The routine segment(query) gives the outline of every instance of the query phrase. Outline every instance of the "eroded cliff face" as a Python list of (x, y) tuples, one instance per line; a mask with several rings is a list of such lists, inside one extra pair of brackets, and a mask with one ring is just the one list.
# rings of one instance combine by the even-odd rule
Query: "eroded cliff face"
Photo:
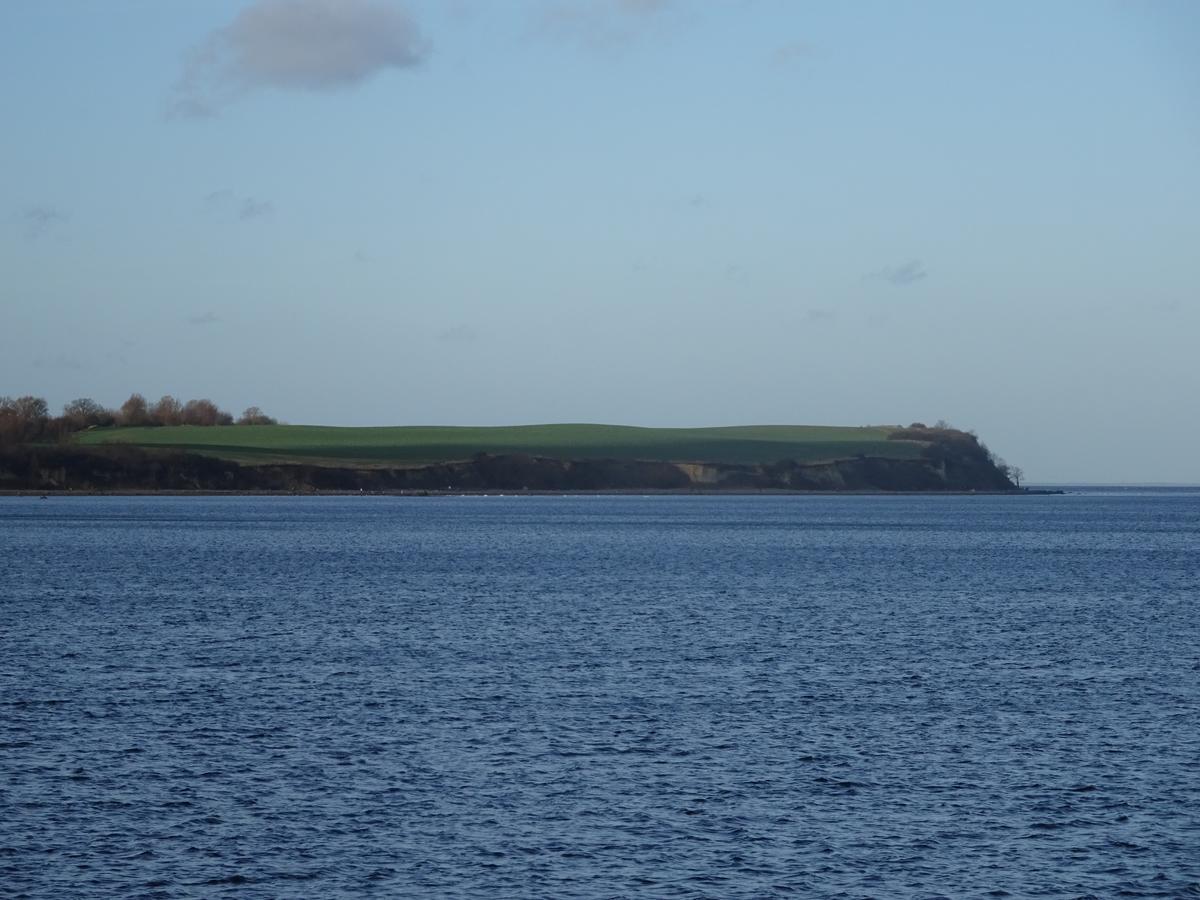
[(469, 460), (408, 468), (352, 468), (293, 465), (242, 466), (232, 462), (192, 454), (151, 452), (127, 447), (98, 450), (56, 447), (0, 449), (0, 489), (44, 491), (267, 491), (290, 492), (331, 491), (682, 491), (1012, 491), (1015, 485), (984, 455), (929, 450), (920, 460), (861, 457), (805, 464), (787, 460), (765, 465), (747, 465), (610, 460), (567, 460), (517, 455), (481, 454)]

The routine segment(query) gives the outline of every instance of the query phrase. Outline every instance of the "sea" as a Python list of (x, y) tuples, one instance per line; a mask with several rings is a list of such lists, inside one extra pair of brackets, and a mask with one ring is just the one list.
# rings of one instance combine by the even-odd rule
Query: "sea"
[(1038, 496), (854, 496), (0, 497), (0, 897), (9, 898), (338, 898), (1200, 897), (1200, 489), (1078, 489)]

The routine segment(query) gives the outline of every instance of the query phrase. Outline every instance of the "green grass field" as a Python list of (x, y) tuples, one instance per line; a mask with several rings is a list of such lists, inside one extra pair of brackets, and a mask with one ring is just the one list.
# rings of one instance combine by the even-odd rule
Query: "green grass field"
[(611, 458), (682, 462), (767, 463), (785, 459), (816, 461), (865, 455), (908, 459), (920, 455), (922, 443), (887, 440), (891, 427), (773, 426), (746, 426), (703, 428), (650, 428), (586, 424), (555, 424), (493, 427), (403, 426), (394, 427), (262, 426), (166, 427), (97, 429), (79, 434), (78, 441), (85, 446), (119, 441), (145, 447), (171, 448), (207, 454), (246, 463), (302, 462), (326, 465), (414, 465), (466, 459), (480, 452), (497, 454), (514, 453), (573, 459)]

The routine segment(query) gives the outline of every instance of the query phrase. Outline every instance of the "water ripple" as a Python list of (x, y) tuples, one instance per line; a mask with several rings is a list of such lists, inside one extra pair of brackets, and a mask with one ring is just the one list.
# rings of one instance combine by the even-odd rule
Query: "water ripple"
[(679, 897), (1200, 897), (1200, 699), (1200, 496), (1165, 493), (1032, 498), (678, 497), (640, 498), (65, 498), (0, 501), (0, 613), (0, 894), (24, 897)]

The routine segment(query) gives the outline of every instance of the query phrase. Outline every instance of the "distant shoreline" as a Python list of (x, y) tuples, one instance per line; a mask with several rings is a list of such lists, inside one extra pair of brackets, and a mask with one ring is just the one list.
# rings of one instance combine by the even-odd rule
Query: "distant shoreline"
[(1013, 490), (924, 490), (912, 491), (856, 490), (721, 489), (676, 488), (662, 489), (628, 489), (573, 490), (416, 490), (372, 491), (324, 490), (297, 491), (275, 490), (237, 490), (229, 491), (205, 490), (0, 490), (0, 498), (129, 497), (159, 496), (174, 497), (488, 497), (647, 496), (853, 496), (880, 497), (939, 496), (1045, 496), (1066, 494), (1066, 490), (1049, 489)]
[(30, 493), (226, 495), (379, 495), (383, 496), (625, 494), (923, 494), (1022, 494), (1022, 471), (1001, 461), (975, 435), (944, 424), (847, 428), (834, 426), (778, 425), (667, 429), (591, 424), (440, 428), (409, 426), (366, 428), (272, 425), (183, 425), (90, 427), (63, 435), (54, 443), (31, 441), (30, 435), (46, 436), (49, 423), (21, 420), (22, 442), (0, 446), (0, 490)]

